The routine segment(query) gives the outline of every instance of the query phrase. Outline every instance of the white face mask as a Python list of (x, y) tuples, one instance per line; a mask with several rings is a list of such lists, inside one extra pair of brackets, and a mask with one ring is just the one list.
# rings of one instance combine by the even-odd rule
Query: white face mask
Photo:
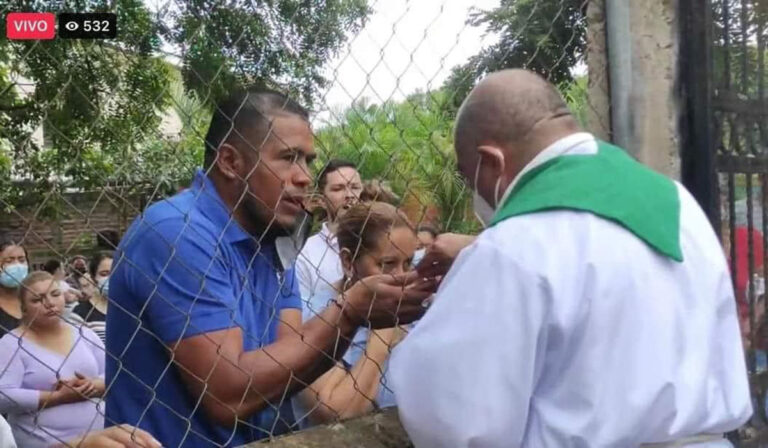
[[(496, 212), (495, 207), (491, 206), (478, 192), (478, 185), (479, 171), (482, 161), (482, 157), (478, 156), (478, 162), (475, 175), (473, 197), (473, 210), (477, 218), (485, 229), (488, 226), (492, 220)], [(497, 207), (499, 199), (498, 195), (501, 178), (498, 178), (494, 188), (494, 200)]]

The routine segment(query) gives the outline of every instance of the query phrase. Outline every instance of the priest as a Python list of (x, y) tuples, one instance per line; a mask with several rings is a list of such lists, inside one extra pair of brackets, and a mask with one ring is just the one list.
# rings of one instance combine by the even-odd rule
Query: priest
[[(474, 88), (460, 109), (454, 133), (459, 169), (475, 193), (475, 212), (487, 228), (458, 255), (443, 280), (428, 313), (394, 352), (389, 371), (403, 422), (417, 448), (600, 447), (686, 446), (731, 447), (723, 434), (747, 422), (752, 410), (732, 285), (724, 254), (710, 223), (691, 195), (679, 184), (639, 164), (620, 149), (582, 131), (554, 86), (530, 71), (510, 70), (491, 74)], [(434, 274), (435, 258), (427, 254), (417, 270)]]

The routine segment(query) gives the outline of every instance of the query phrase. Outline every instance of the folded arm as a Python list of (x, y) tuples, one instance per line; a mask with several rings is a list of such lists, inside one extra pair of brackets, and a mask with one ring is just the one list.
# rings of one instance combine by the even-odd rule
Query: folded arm
[(23, 380), (26, 373), (25, 365), (21, 358), (23, 349), (19, 346), (19, 340), (17, 336), (10, 334), (0, 340), (0, 359), (6, 360), (5, 370), (0, 371), (0, 413), (13, 414), (31, 412), (48, 407), (81, 401), (87, 399), (84, 388), (80, 387), (61, 386), (55, 390), (40, 390), (23, 387)]
[[(187, 385), (195, 395), (206, 392), (202, 403), (212, 417), (221, 424), (230, 425), (238, 418), (246, 417), (277, 401), (292, 390), (310, 383), (344, 354), (349, 339), (356, 329), (356, 325), (344, 317), (339, 307), (333, 306), (328, 308), (319, 316), (305, 323), (297, 333), (286, 332), (274, 343), (259, 350), (243, 351), (242, 330), (238, 327), (202, 334), (181, 340), (173, 350), (175, 360)], [(337, 346), (337, 338), (341, 333), (340, 342)]]
[(320, 424), (361, 415), (373, 409), (375, 400), (380, 388), (384, 365), (389, 356), (395, 333), (398, 329), (387, 329), (372, 332), (367, 342), (365, 352), (349, 370), (338, 365), (328, 372), (299, 394), (298, 398), (305, 409), (310, 410), (309, 419), (316, 424)]

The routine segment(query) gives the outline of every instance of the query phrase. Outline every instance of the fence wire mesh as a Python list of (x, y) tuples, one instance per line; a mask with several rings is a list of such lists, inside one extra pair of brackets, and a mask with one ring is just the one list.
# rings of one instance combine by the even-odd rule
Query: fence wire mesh
[[(416, 309), (394, 306), (388, 311), (344, 308), (342, 314), (364, 323), (359, 331), (342, 333), (333, 298), (351, 288), (374, 290), (379, 286), (358, 280), (371, 274), (409, 272), (421, 249), (437, 232), (474, 233), (480, 230), (471, 210), (471, 193), (457, 173), (452, 130), (459, 106), (479, 78), (498, 69), (528, 67), (555, 83), (584, 127), (605, 135), (605, 111), (591, 103), (586, 91), (606, 85), (600, 74), (589, 79), (585, 56), (601, 54), (600, 45), (587, 38), (588, 16), (598, 9), (587, 0), (422, 1), (143, 1), (132, 0), (59, 2), (0, 0), (0, 12), (116, 12), (118, 32), (114, 40), (0, 41), (0, 225), (4, 242), (0, 249), (4, 277), (0, 291), (0, 412), (12, 423), (20, 446), (79, 445), (79, 435), (113, 425), (151, 426), (163, 416), (157, 437), (165, 446), (235, 446), (362, 414), (395, 403), (385, 376), (390, 349), (407, 334)], [(313, 319), (339, 336), (330, 345), (302, 335), (301, 322)], [(286, 96), (256, 94), (225, 99), (244, 89), (278, 91)], [(311, 133), (303, 125), (301, 106), (310, 111)]]

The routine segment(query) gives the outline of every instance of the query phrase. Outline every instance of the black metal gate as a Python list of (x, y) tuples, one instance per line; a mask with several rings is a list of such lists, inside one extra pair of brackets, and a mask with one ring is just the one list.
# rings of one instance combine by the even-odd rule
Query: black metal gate
[(766, 407), (768, 335), (765, 312), (764, 279), (768, 277), (768, 238), (768, 206), (768, 100), (766, 96), (766, 43), (768, 39), (768, 0), (681, 0), (680, 85), (685, 108), (682, 118), (682, 180), (697, 198), (720, 233), (729, 258), (742, 325), (754, 398), (755, 416), (749, 427), (741, 431), (741, 446), (768, 446), (768, 431), (766, 427)]

